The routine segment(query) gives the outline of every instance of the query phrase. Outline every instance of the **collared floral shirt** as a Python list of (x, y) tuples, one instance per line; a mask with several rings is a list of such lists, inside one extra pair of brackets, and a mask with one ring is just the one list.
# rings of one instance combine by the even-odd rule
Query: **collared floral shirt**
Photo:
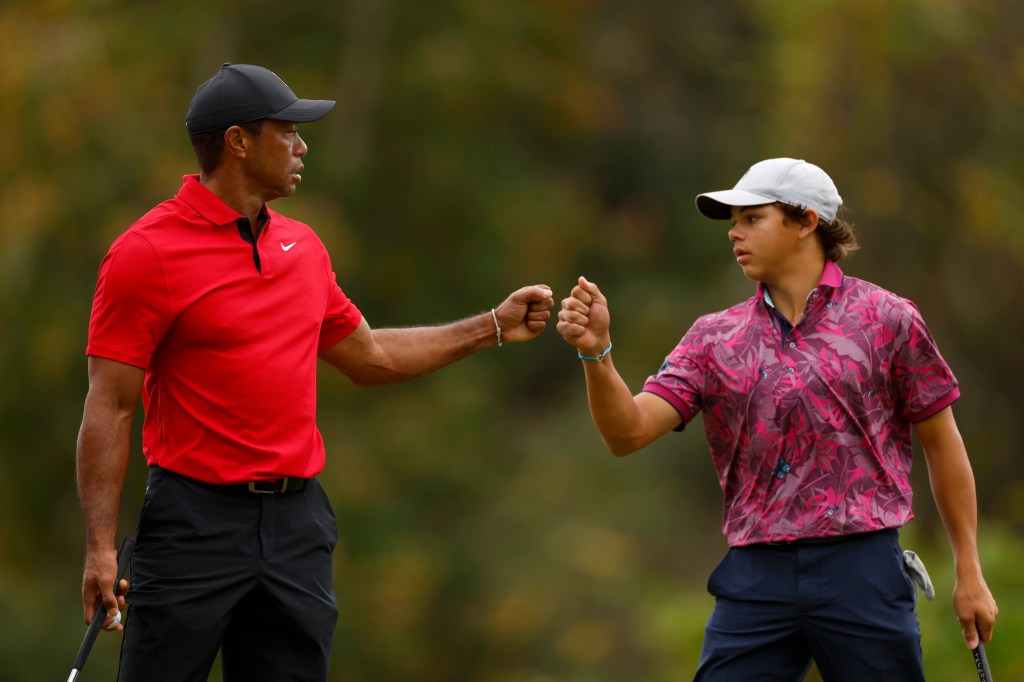
[(678, 410), (686, 424), (700, 411), (724, 498), (723, 531), (730, 546), (842, 535), (902, 526), (913, 517), (910, 472), (912, 461), (911, 424), (936, 414), (960, 397), (957, 382), (913, 303), (872, 284), (843, 274), (837, 265), (828, 261), (818, 287), (809, 295), (804, 315), (792, 330), (770, 305), (760, 284), (757, 295), (734, 307), (699, 318), (667, 358), (658, 373), (647, 380), (644, 390), (664, 398)]

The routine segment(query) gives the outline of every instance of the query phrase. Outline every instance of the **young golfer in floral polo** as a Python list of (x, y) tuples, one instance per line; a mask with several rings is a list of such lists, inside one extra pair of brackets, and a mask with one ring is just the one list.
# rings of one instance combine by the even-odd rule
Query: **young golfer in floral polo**
[(707, 582), (716, 603), (708, 622), (695, 680), (801, 680), (814, 660), (826, 680), (924, 680), (915, 588), (903, 564), (897, 530), (912, 518), (912, 432), (922, 442), (933, 492), (953, 550), (957, 579), (952, 601), (968, 647), (990, 639), (998, 609), (983, 577), (976, 544), (976, 495), (973, 473), (950, 406), (960, 397), (957, 382), (913, 303), (870, 283), (845, 275), (837, 263), (858, 246), (851, 226), (839, 216), (843, 201), (828, 174), (803, 160), (780, 158), (755, 163), (733, 189), (698, 195), (697, 208), (707, 218), (732, 221), (728, 234), (734, 257), (746, 276), (758, 283), (754, 296), (730, 309), (700, 317), (634, 397), (612, 363), (609, 303), (595, 284), (583, 278), (562, 303), (557, 329), (583, 360), (592, 417), (609, 450), (627, 456), (670, 431), (681, 430), (700, 411), (724, 498), (723, 530), (730, 548)]

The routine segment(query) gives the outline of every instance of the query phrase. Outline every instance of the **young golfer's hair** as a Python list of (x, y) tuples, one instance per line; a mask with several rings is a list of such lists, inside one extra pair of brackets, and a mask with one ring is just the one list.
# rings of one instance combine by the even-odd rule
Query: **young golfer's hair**
[[(847, 209), (844, 203), (839, 209), (836, 218), (829, 223), (820, 217), (816, 232), (824, 250), (826, 258), (834, 262), (838, 262), (860, 248), (854, 229), (854, 225), (846, 220)], [(782, 210), (786, 218), (799, 224), (805, 224), (807, 209), (778, 202), (776, 205)]]

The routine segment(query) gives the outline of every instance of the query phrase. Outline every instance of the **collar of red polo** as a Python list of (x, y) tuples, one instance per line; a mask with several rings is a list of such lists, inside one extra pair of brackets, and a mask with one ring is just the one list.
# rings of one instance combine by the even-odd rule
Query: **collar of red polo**
[(212, 223), (219, 225), (235, 224), (238, 219), (244, 217), (226, 204), (209, 189), (199, 182), (200, 175), (184, 175), (182, 186), (177, 196), (200, 214), (204, 218)]

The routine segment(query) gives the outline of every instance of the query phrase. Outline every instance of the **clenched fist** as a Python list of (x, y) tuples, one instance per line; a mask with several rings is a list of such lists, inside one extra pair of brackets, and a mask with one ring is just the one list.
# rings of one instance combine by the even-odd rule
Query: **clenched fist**
[(557, 329), (560, 335), (581, 354), (592, 357), (599, 357), (610, 346), (610, 316), (607, 300), (596, 285), (581, 276), (578, 285), (573, 288), (569, 297), (562, 300), (558, 318)]

